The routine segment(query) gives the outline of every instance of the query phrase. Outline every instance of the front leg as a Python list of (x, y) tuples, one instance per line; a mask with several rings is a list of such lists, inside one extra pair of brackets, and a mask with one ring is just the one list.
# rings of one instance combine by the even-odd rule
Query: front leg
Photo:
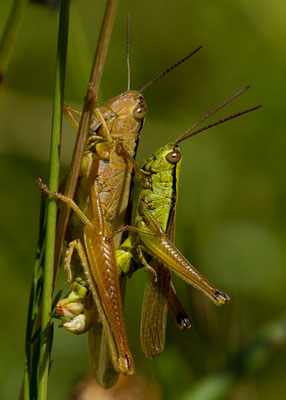
[(62, 201), (68, 204), (81, 220), (84, 224), (88, 226), (91, 230), (96, 230), (96, 228), (92, 223), (80, 209), (77, 205), (72, 199), (65, 196), (60, 193), (56, 192), (50, 192), (47, 185), (43, 183), (41, 178), (38, 178), (36, 182), (36, 183), (44, 193), (53, 197), (57, 198)]
[(139, 244), (136, 248), (137, 253), (140, 261), (147, 271), (151, 272), (153, 275), (154, 282), (157, 283), (158, 279), (157, 274), (154, 268), (151, 267), (147, 262), (143, 254), (142, 250), (142, 246), (140, 245)]
[(127, 150), (123, 147), (122, 139), (116, 142), (116, 150), (117, 154), (123, 157), (127, 163), (131, 164), (132, 167), (134, 171), (135, 175), (138, 180), (143, 186), (143, 187), (147, 188), (151, 187), (148, 181), (144, 175), (140, 170), (140, 168), (136, 162), (133, 157), (131, 157)]
[[(59, 301), (56, 306), (56, 315), (63, 320), (62, 326), (71, 333), (79, 335), (87, 331), (95, 324), (98, 319), (98, 312), (91, 298), (86, 282), (81, 277), (77, 277), (73, 282), (71, 291), (67, 297)], [(87, 268), (88, 261), (83, 247), (79, 239), (76, 239), (69, 243), (65, 258), (65, 270), (67, 270), (71, 280), (71, 269), (70, 264), (74, 250), (77, 250), (83, 269)]]

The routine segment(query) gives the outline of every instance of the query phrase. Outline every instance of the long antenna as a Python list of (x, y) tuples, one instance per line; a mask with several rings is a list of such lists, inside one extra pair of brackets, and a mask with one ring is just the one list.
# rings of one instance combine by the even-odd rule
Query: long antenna
[(202, 48), (203, 46), (201, 45), (195, 50), (189, 54), (173, 65), (153, 79), (148, 83), (141, 88), (138, 92), (138, 93), (142, 93), (144, 91), (149, 87), (159, 80), (167, 74), (173, 70), (188, 59)]
[(178, 143), (182, 141), (184, 136), (185, 135), (192, 130), (201, 123), (222, 108), (229, 103), (234, 99), (246, 91), (251, 86), (246, 86), (245, 88), (239, 91), (226, 100), (221, 104), (218, 106), (213, 110), (203, 117), (198, 121), (195, 123), (185, 132), (177, 139), (175, 143)]
[(185, 134), (191, 130), (189, 129), (187, 130), (181, 138), (174, 143), (177, 144), (192, 136), (193, 136), (201, 132), (211, 128), (217, 125), (221, 124), (230, 120), (237, 117), (255, 110), (261, 108), (262, 106), (263, 105), (259, 105), (242, 111), (231, 115), (225, 118), (219, 120), (204, 127), (203, 127), (200, 129), (187, 135)]
[(130, 89), (130, 50), (129, 52), (130, 48), (130, 15), (128, 12), (127, 19), (127, 34), (126, 51), (127, 68), (128, 76), (128, 80), (127, 91), (131, 90)]

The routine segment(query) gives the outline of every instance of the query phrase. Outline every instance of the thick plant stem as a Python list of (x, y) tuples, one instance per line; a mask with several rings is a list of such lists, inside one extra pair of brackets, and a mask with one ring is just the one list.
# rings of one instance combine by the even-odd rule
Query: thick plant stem
[[(42, 315), (40, 341), (40, 351), (38, 369), (38, 399), (43, 400), (47, 398), (48, 376), (50, 362), (51, 340), (52, 329), (51, 322), (52, 295), (53, 289), (53, 282), (54, 260), (56, 229), (57, 205), (54, 199), (48, 199), (47, 214), (46, 239), (44, 266), (43, 293), (42, 302)], [(55, 81), (53, 113), (50, 155), (50, 170), (49, 187), (51, 191), (57, 191), (59, 179), (60, 155), (60, 146), (62, 122), (62, 115), (66, 61), (68, 35), (69, 15), (69, 0), (61, 0), (57, 55)]]
[[(109, 44), (115, 18), (116, 14), (118, 0), (108, 0), (104, 18), (91, 73), (90, 78), (90, 82), (93, 86), (93, 90), (96, 97), (98, 91)], [(89, 92), (86, 97), (82, 117), (80, 123), (73, 155), (70, 170), (68, 176), (64, 194), (69, 198), (73, 198), (75, 191), (86, 141), (93, 109), (89, 94)], [(64, 204), (62, 205), (57, 230), (57, 239), (55, 255), (55, 263), (54, 280), (55, 280), (60, 262), (64, 239), (68, 223), (70, 212), (70, 208)]]

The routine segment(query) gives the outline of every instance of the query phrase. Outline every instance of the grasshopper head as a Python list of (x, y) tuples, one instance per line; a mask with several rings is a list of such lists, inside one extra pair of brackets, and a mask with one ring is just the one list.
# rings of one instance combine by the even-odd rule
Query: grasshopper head
[(104, 107), (110, 110), (112, 114), (116, 116), (113, 121), (112, 132), (113, 137), (123, 137), (125, 133), (134, 134), (138, 134), (143, 126), (144, 119), (147, 113), (147, 106), (142, 95), (136, 91), (128, 91), (110, 100), (104, 104)]
[(153, 154), (147, 158), (144, 164), (142, 169), (148, 172), (148, 171), (154, 173), (161, 172), (174, 169), (181, 166), (181, 153), (179, 147), (172, 142), (162, 147)]

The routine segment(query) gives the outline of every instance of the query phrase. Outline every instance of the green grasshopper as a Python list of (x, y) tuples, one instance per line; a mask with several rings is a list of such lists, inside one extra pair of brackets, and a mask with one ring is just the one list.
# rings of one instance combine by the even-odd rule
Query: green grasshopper
[[(180, 168), (182, 159), (180, 150), (178, 146), (179, 143), (196, 134), (219, 124), (261, 107), (255, 107), (232, 115), (193, 132), (191, 132), (197, 125), (213, 114), (247, 89), (247, 87), (231, 97), (191, 127), (176, 140), (164, 146), (147, 158), (140, 170), (141, 177), (139, 181), (144, 182), (139, 197), (132, 226), (121, 228), (121, 232), (126, 229), (131, 230), (127, 238), (116, 252), (120, 275), (130, 275), (141, 266), (152, 272), (147, 279), (144, 296), (141, 323), (141, 340), (143, 351), (147, 357), (152, 358), (160, 354), (164, 350), (165, 338), (166, 316), (157, 314), (159, 308), (163, 313), (167, 313), (167, 305), (168, 297), (171, 303), (173, 288), (170, 284), (170, 276), (167, 267), (206, 296), (218, 306), (229, 302), (229, 297), (210, 283), (192, 266), (172, 243), (175, 219)], [(148, 264), (150, 256), (155, 257), (158, 261)]]
[[(135, 370), (132, 356), (128, 346), (124, 324), (115, 251), (114, 241), (105, 239), (112, 235), (112, 231), (123, 225), (130, 196), (130, 188), (132, 179), (133, 161), (147, 108), (142, 95), (143, 91), (198, 51), (200, 47), (145, 85), (138, 92), (130, 90), (130, 78), (128, 78), (128, 91), (108, 101), (101, 107), (95, 107), (88, 141), (82, 164), (80, 177), (75, 197), (76, 203), (60, 194), (49, 192), (46, 186), (39, 181), (39, 185), (45, 193), (52, 195), (69, 204), (76, 213), (71, 218), (69, 229), (70, 242), (65, 261), (65, 268), (68, 272), (68, 281), (72, 280), (71, 265), (72, 255), (75, 249), (78, 253), (77, 262), (73, 259), (74, 281), (72, 293), (76, 293), (78, 299), (84, 298), (84, 310), (90, 310), (91, 319), (84, 318), (90, 322), (83, 326), (79, 317), (70, 329), (75, 333), (82, 333), (97, 321), (97, 314), (91, 300), (86, 303), (86, 294), (89, 289), (104, 328), (115, 370), (124, 374), (133, 374)], [(57, 313), (65, 318), (65, 312), (79, 314), (80, 307), (69, 306), (70, 301), (69, 297), (60, 301), (57, 306)], [(78, 119), (82, 113), (65, 106), (64, 112), (74, 128), (78, 128)]]

